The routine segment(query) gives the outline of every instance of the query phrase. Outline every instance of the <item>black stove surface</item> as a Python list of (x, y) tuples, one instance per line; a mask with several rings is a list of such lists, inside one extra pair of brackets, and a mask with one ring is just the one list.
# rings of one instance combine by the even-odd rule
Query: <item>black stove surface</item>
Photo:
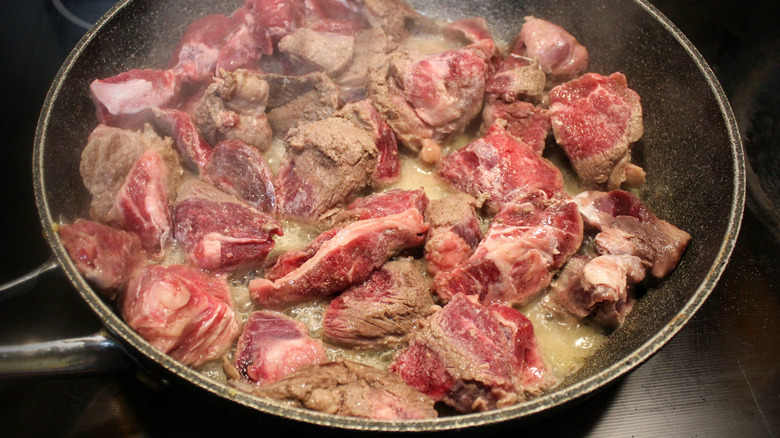
[[(657, 437), (678, 436), (780, 436), (780, 267), (780, 156), (780, 31), (776, 24), (780, 12), (773, 0), (653, 0), (654, 4), (684, 32), (709, 62), (729, 98), (736, 115), (749, 160), (748, 203), (739, 239), (728, 266), (713, 294), (682, 331), (653, 357), (616, 383), (576, 405), (521, 424), (510, 423), (467, 433), (514, 432), (529, 436)], [(269, 417), (223, 401), (185, 385), (169, 385), (133, 367), (130, 371), (86, 378), (0, 381), (0, 436), (191, 436), (312, 432), (343, 437), (344, 432), (317, 428)], [(61, 63), (86, 29), (82, 27), (112, 5), (111, 0), (30, 0), (0, 3), (0, 54), (4, 92), (0, 122), (4, 145), (0, 173), (5, 189), (0, 192), (0, 222), (6, 231), (0, 235), (0, 282), (8, 281), (46, 261), (51, 252), (41, 236), (31, 180), (32, 145), (37, 118), (49, 86)], [(86, 335), (98, 330), (102, 325), (61, 274), (56, 273), (41, 279), (28, 293), (0, 300), (0, 346)]]

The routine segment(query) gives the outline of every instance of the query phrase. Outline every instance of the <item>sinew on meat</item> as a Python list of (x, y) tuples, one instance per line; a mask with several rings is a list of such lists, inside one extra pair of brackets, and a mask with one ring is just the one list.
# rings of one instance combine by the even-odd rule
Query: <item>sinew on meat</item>
[[(647, 274), (664, 278), (677, 265), (692, 236), (653, 215), (635, 195), (613, 188), (642, 185), (645, 171), (630, 162), (631, 145), (641, 136), (641, 104), (621, 73), (604, 76), (587, 72), (588, 50), (564, 29), (545, 20), (528, 16), (509, 50), (503, 52), (481, 17), (440, 24), (420, 15), (402, 0), (248, 0), (230, 16), (209, 14), (188, 27), (165, 70), (132, 70), (91, 84), (98, 122), (82, 155), (81, 174), (92, 197), (91, 218), (60, 226), (60, 236), (82, 274), (118, 306), (127, 323), (156, 348), (189, 366), (221, 361), (234, 386), (287, 404), (334, 414), (379, 419), (431, 418), (438, 415), (433, 403), (442, 402), (463, 413), (501, 408), (543, 393), (581, 363), (552, 354), (550, 321), (597, 344), (600, 334), (586, 327), (622, 325)], [(612, 190), (565, 194), (563, 173), (543, 156), (550, 127), (585, 187)], [(580, 247), (586, 235), (592, 237), (593, 247)], [(284, 251), (273, 249), (284, 234)], [(417, 181), (436, 181), (434, 189)]]

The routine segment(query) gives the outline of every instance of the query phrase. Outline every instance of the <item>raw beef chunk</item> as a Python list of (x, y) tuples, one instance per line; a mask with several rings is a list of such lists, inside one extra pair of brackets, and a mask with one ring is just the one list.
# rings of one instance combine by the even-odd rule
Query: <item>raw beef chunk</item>
[(465, 127), (481, 110), (484, 90), (489, 68), (485, 53), (478, 48), (468, 47), (428, 56), (415, 52), (393, 52), (379, 69), (372, 70), (367, 91), (368, 97), (393, 129), (398, 139), (411, 150), (420, 153), (423, 160), (429, 162), (437, 162), (441, 154), (440, 148), (464, 131)]
[(271, 44), (276, 44), (285, 36), (291, 33), (302, 24), (305, 12), (304, 7), (304, 2), (299, 0), (246, 0), (245, 7), (251, 19), (246, 21), (254, 23), (254, 32), (259, 35), (268, 40), (268, 45), (272, 50)]
[(70, 256), (80, 273), (89, 281), (96, 285), (102, 294), (113, 299), (117, 290), (124, 286), (133, 270), (146, 261), (146, 256), (137, 235), (83, 219), (78, 219), (72, 224), (61, 225), (58, 230), (61, 239)]
[(510, 305), (523, 305), (549, 285), (554, 272), (565, 264), (580, 247), (583, 237), (583, 223), (576, 204), (563, 195), (548, 197), (543, 191), (537, 191), (506, 204), (493, 220), (487, 234), (470, 257), (451, 271), (441, 273), (434, 279), (434, 290), (446, 301), (459, 294), (476, 295), (481, 303), (501, 302)]
[(341, 99), (347, 102), (357, 101), (366, 98), (366, 86), (371, 68), (378, 68), (385, 60), (388, 54), (398, 47), (379, 27), (370, 29), (362, 30), (355, 35), (355, 43), (354, 54), (351, 60), (344, 70), (334, 80), (338, 83)]
[(430, 226), (425, 246), (425, 257), (427, 271), (434, 276), (440, 272), (450, 271), (470, 256), (483, 237), (476, 211), (476, 200), (468, 195), (460, 193), (430, 202), (425, 214), (426, 220)]
[(170, 198), (169, 171), (162, 157), (156, 151), (149, 149), (141, 155), (129, 172), (124, 183), (117, 192), (111, 216), (120, 218), (120, 222), (124, 228), (135, 233), (139, 236), (143, 246), (153, 258), (160, 259), (164, 254), (165, 247), (171, 232), (172, 222), (170, 207)]
[(222, 75), (226, 72), (235, 72), (239, 70), (245, 70), (255, 73), (260, 73), (259, 62), (264, 52), (270, 53), (272, 47), (269, 41), (263, 35), (259, 41), (257, 35), (254, 31), (254, 23), (246, 21), (248, 14), (243, 14), (239, 9), (239, 14), (233, 16), (234, 26), (225, 38), (218, 54), (215, 68), (217, 76)]
[(165, 109), (153, 108), (152, 111), (154, 118), (155, 125), (161, 130), (164, 135), (173, 138), (183, 162), (188, 163), (190, 168), (195, 168), (201, 170), (208, 163), (211, 158), (212, 152), (212, 147), (206, 142), (195, 123), (186, 112), (174, 109)]
[(281, 214), (288, 218), (311, 222), (317, 221), (323, 214), (347, 200), (370, 183), (372, 175), (377, 165), (378, 150), (370, 133), (341, 118), (332, 118), (313, 122), (291, 129), (285, 141), (286, 151), (281, 164), (277, 181), (277, 195)]
[(174, 50), (169, 62), (169, 68), (172, 69), (179, 81), (183, 83), (206, 83), (211, 81), (216, 72), (217, 59), (224, 40), (235, 24), (229, 17), (219, 14), (212, 14), (200, 18), (192, 22), (187, 29)]
[(223, 193), (203, 182), (192, 180), (183, 185), (174, 207), (174, 237), (184, 248), (190, 261), (202, 269), (230, 271), (261, 267), (274, 245), (273, 236), (283, 234), (280, 224), (270, 216), (252, 208), (233, 197)]
[(186, 365), (196, 366), (221, 357), (238, 337), (240, 328), (232, 308), (230, 290), (224, 279), (208, 275), (195, 268), (181, 265), (162, 266), (148, 265), (133, 272), (126, 291), (120, 301), (120, 309), (123, 317), (130, 327), (154, 347)]
[(520, 195), (539, 189), (551, 196), (563, 192), (563, 179), (559, 170), (551, 163), (543, 158), (530, 147), (506, 132), (498, 122), (493, 125), (483, 137), (450, 154), (440, 163), (438, 171), (440, 176), (457, 188), (477, 198), (486, 198), (485, 205), (490, 212), (497, 212), (503, 204)]
[(596, 247), (600, 254), (625, 255), (633, 255), (639, 257), (655, 278), (663, 278), (675, 268), (691, 239), (691, 235), (669, 223), (656, 217), (634, 194), (620, 190), (608, 192), (583, 192), (574, 198), (587, 224), (600, 231), (596, 238)]
[(631, 293), (631, 286), (639, 282), (644, 278), (646, 270), (638, 257), (627, 255), (616, 256), (605, 255), (596, 257), (590, 256), (574, 256), (554, 282), (549, 295), (545, 298), (546, 304), (554, 309), (560, 308), (579, 319), (592, 315), (595, 321), (609, 327), (615, 327), (623, 323), (626, 316), (633, 306), (634, 299)]
[(416, 391), (392, 374), (358, 363), (347, 361), (340, 361), (307, 366), (295, 371), (278, 382), (269, 385), (248, 389), (256, 395), (285, 402), (291, 406), (323, 412), (327, 414), (384, 420), (400, 420), (434, 418), (438, 415), (429, 397)]
[(363, 100), (348, 104), (334, 114), (334, 116), (346, 119), (356, 126), (369, 132), (373, 137), (379, 153), (377, 160), (377, 164), (372, 176), (372, 183), (377, 186), (382, 186), (390, 184), (400, 179), (400, 163), (396, 138), (392, 130), (368, 100)]
[(531, 322), (518, 311), (503, 305), (482, 306), (472, 298), (459, 294), (443, 308), (430, 317), (422, 330), (416, 332), (409, 347), (397, 355), (390, 367), (390, 371), (399, 376), (409, 385), (437, 401), (442, 401), (463, 413), (483, 411), (510, 405), (531, 395), (537, 395), (552, 385), (555, 379), (545, 365), (538, 350)]
[(269, 147), (272, 134), (265, 111), (269, 90), (268, 84), (258, 76), (242, 69), (231, 73), (226, 71), (222, 78), (217, 78), (207, 89), (197, 109), (196, 120), (206, 140), (213, 145), (223, 140), (230, 139), (237, 139), (257, 148), (262, 151)]
[(90, 85), (91, 96), (96, 108), (96, 115), (99, 123), (119, 127), (134, 128), (142, 125), (148, 117), (147, 110), (156, 107), (163, 107), (173, 104), (180, 87), (175, 74), (172, 70), (144, 70), (134, 69), (112, 77), (93, 81)]
[(329, 343), (353, 348), (370, 349), (378, 349), (394, 347), (406, 342), (407, 336), (415, 330), (423, 319), (432, 313), (434, 304), (428, 283), (414, 262), (407, 259), (390, 262), (372, 274), (364, 283), (353, 286), (331, 301), (323, 317), (323, 337)]
[(121, 218), (113, 207), (117, 195), (131, 169), (144, 152), (151, 149), (159, 153), (170, 170), (169, 174), (174, 191), (183, 171), (179, 163), (178, 155), (174, 150), (170, 139), (162, 139), (148, 126), (139, 132), (99, 125), (91, 133), (87, 145), (82, 152), (80, 170), (85, 186), (91, 195), (90, 215), (93, 220), (108, 224), (121, 224)]
[(343, 71), (351, 61), (355, 48), (355, 40), (354, 36), (349, 36), (326, 32), (319, 32), (305, 28), (301, 28), (282, 38), (278, 46), (279, 51), (290, 55), (297, 61), (302, 63), (313, 71), (320, 71), (332, 78), (337, 76)]
[(252, 299), (260, 306), (278, 308), (300, 302), (324, 298), (368, 279), (373, 271), (379, 268), (390, 258), (402, 250), (422, 245), (428, 227), (418, 210), (410, 210), (400, 214), (355, 222), (340, 230), (328, 240), (324, 242), (314, 256), (307, 260), (299, 268), (272, 282), (267, 279), (255, 279), (250, 282), (249, 288)]
[(339, 224), (344, 224), (360, 220), (375, 218), (379, 218), (391, 215), (402, 213), (411, 209), (415, 209), (424, 215), (429, 201), (423, 188), (415, 190), (394, 189), (383, 192), (378, 192), (368, 196), (357, 199), (347, 206), (346, 210), (338, 214), (333, 221)]
[(305, 365), (320, 363), (327, 360), (322, 341), (311, 338), (305, 325), (300, 322), (278, 313), (263, 311), (258, 311), (250, 314), (238, 341), (233, 364), (241, 377), (262, 384), (267, 384), (277, 381), (293, 371)]
[(588, 54), (587, 49), (565, 30), (557, 25), (528, 15), (518, 37), (511, 51), (537, 61), (544, 72), (552, 77), (553, 81), (564, 81), (572, 79), (586, 71), (588, 62)]
[(223, 141), (217, 144), (210, 160), (201, 174), (201, 178), (223, 191), (243, 200), (255, 208), (268, 214), (275, 215), (277, 207), (275, 188), (273, 184), (273, 176), (265, 160), (258, 150), (239, 140), (234, 139)]
[[(501, 64), (495, 73), (490, 76), (486, 84), (486, 104), (491, 100), (499, 100), (507, 104), (526, 99), (535, 99), (543, 94), (546, 78), (536, 61), (511, 53)], [(493, 123), (486, 123), (487, 127)]]
[(638, 186), (644, 183), (644, 172), (636, 166), (629, 163), (631, 144), (639, 140), (643, 133), (642, 110), (638, 94), (628, 88), (625, 76), (618, 72), (606, 77), (593, 73), (589, 73), (577, 79), (563, 84), (550, 91), (550, 115), (556, 140), (566, 153), (583, 186), (588, 189), (618, 189), (625, 180), (630, 186)]
[(315, 72), (300, 76), (284, 76), (272, 74), (266, 74), (262, 76), (269, 85), (268, 118), (271, 127), (275, 135), (283, 138), (291, 128), (307, 123), (329, 118), (340, 105), (338, 86), (326, 74)]

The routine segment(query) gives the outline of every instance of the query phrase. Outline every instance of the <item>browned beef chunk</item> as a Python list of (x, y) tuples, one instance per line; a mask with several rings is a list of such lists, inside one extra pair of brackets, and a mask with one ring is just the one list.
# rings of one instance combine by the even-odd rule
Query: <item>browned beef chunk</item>
[(378, 150), (370, 133), (341, 118), (331, 118), (324, 120), (313, 122), (291, 129), (285, 141), (286, 151), (280, 167), (277, 183), (277, 197), (281, 214), (286, 217), (309, 222), (316, 221), (330, 209), (344, 202), (369, 184), (377, 164)]
[(233, 364), (240, 376), (253, 382), (264, 384), (275, 382), (297, 369), (310, 364), (325, 362), (327, 358), (322, 341), (311, 338), (305, 325), (282, 314), (265, 311), (258, 311), (250, 314), (237, 343)]
[(217, 58), (224, 39), (235, 25), (229, 17), (219, 14), (213, 14), (201, 17), (190, 24), (178, 43), (171, 56), (168, 67), (172, 69), (180, 81), (184, 83), (197, 83), (210, 82), (216, 71)]
[(284, 137), (291, 128), (311, 122), (329, 118), (340, 106), (338, 86), (326, 74), (315, 72), (300, 76), (285, 76), (273, 74), (266, 74), (262, 77), (269, 83), (270, 91), (268, 105), (268, 119), (275, 136)]
[(265, 112), (269, 90), (268, 84), (257, 75), (243, 69), (239, 69), (234, 72), (225, 72), (221, 78), (215, 78), (213, 83), (207, 88), (197, 109), (195, 118), (204, 136), (209, 143), (214, 145), (223, 140), (230, 139), (238, 139), (262, 151), (268, 148), (272, 135)]
[(276, 214), (277, 206), (275, 188), (273, 184), (273, 176), (265, 160), (258, 150), (239, 140), (234, 139), (223, 141), (217, 144), (211, 157), (200, 176), (204, 180), (225, 192), (241, 199), (257, 209), (272, 215)]
[(450, 271), (470, 256), (483, 237), (476, 211), (476, 199), (466, 194), (460, 193), (430, 202), (425, 214), (426, 220), (430, 226), (425, 246), (425, 257), (427, 271), (434, 276), (440, 272)]
[(638, 167), (629, 163), (631, 144), (639, 140), (643, 133), (642, 112), (639, 94), (628, 88), (625, 76), (619, 72), (606, 77), (593, 73), (589, 73), (550, 90), (550, 114), (553, 130), (556, 140), (566, 153), (583, 186), (588, 189), (618, 189), (624, 181), (634, 188), (644, 183), (644, 172)]
[(463, 294), (459, 294), (443, 308), (430, 317), (422, 330), (416, 332), (409, 347), (401, 352), (390, 366), (391, 372), (401, 377), (406, 383), (437, 401), (442, 401), (463, 413), (488, 410), (510, 405), (525, 399), (527, 395), (537, 395), (552, 385), (556, 380), (539, 354), (531, 322), (518, 311), (503, 305), (482, 306), (473, 299)]
[(67, 251), (80, 273), (89, 281), (96, 285), (101, 293), (105, 296), (113, 299), (118, 289), (124, 286), (133, 270), (144, 263), (147, 257), (136, 234), (115, 229), (98, 223), (83, 219), (78, 219), (72, 224), (61, 225), (57, 230)]
[(418, 210), (410, 210), (400, 214), (354, 222), (342, 229), (322, 244), (316, 254), (299, 267), (273, 282), (267, 279), (255, 279), (250, 282), (249, 287), (251, 298), (260, 306), (278, 308), (301, 302), (324, 298), (368, 279), (372, 273), (400, 251), (422, 245), (428, 227)]
[(142, 126), (149, 118), (148, 111), (154, 107), (163, 107), (175, 104), (180, 90), (180, 85), (173, 70), (145, 70), (133, 69), (112, 77), (93, 81), (90, 85), (91, 96), (96, 108), (96, 116), (99, 123), (124, 128), (136, 128)]
[(497, 212), (503, 204), (520, 195), (539, 189), (551, 196), (562, 192), (563, 180), (561, 173), (552, 163), (542, 157), (527, 145), (508, 134), (498, 122), (492, 126), (483, 137), (448, 155), (439, 165), (439, 175), (459, 189), (477, 198), (486, 198), (485, 205), (490, 212)]
[(169, 182), (169, 171), (162, 157), (154, 150), (150, 149), (143, 153), (134, 164), (116, 195), (113, 206), (111, 216), (119, 218), (119, 222), (124, 228), (137, 234), (140, 238), (142, 245), (154, 259), (160, 259), (164, 254), (166, 244), (171, 234), (172, 223), (169, 194), (171, 190)]
[(335, 224), (343, 225), (355, 221), (382, 217), (402, 213), (411, 209), (415, 209), (424, 215), (429, 201), (423, 188), (415, 190), (394, 189), (383, 192), (378, 192), (365, 197), (356, 199), (342, 212), (337, 215), (334, 219)]
[(433, 312), (434, 303), (429, 290), (429, 283), (423, 276), (417, 264), (408, 259), (389, 262), (375, 272), (364, 282), (348, 289), (330, 302), (322, 321), (324, 339), (330, 343), (353, 348), (370, 349), (378, 349), (395, 347), (406, 342), (407, 336), (417, 328), (422, 320)]
[(280, 224), (270, 216), (255, 209), (203, 182), (195, 180), (191, 180), (183, 185), (174, 207), (174, 234), (177, 241), (184, 247), (190, 261), (202, 269), (228, 271), (261, 267), (268, 254), (274, 247), (273, 236), (283, 234)]
[(341, 99), (347, 102), (362, 100), (366, 97), (366, 87), (370, 69), (379, 67), (385, 60), (388, 54), (397, 48), (396, 44), (390, 39), (382, 29), (374, 28), (362, 30), (355, 35), (355, 42), (354, 55), (344, 71), (337, 76), (335, 80), (339, 87)]
[(477, 47), (468, 47), (429, 56), (414, 52), (393, 52), (379, 69), (372, 70), (366, 93), (377, 109), (389, 123), (399, 140), (412, 151), (420, 152), (423, 160), (429, 162), (437, 162), (441, 154), (440, 148), (465, 130), (465, 126), (481, 111), (484, 89), (489, 69), (485, 53)]
[(108, 224), (120, 224), (121, 220), (116, 209), (113, 209), (116, 196), (125, 181), (128, 174), (141, 155), (148, 150), (156, 150), (165, 161), (170, 171), (171, 189), (176, 190), (183, 171), (179, 163), (179, 159), (170, 139), (162, 139), (148, 126), (139, 132), (99, 125), (90, 134), (87, 146), (83, 149), (80, 166), (80, 172), (86, 187), (92, 196), (90, 215), (93, 220)]
[(445, 300), (451, 299), (458, 294), (474, 295), (483, 303), (501, 302), (510, 305), (526, 303), (549, 285), (554, 272), (563, 266), (580, 247), (583, 237), (583, 223), (575, 203), (561, 194), (549, 198), (543, 191), (537, 191), (504, 205), (493, 221), (487, 234), (470, 257), (451, 271), (441, 273), (434, 279), (434, 290)]
[(347, 66), (351, 61), (355, 48), (355, 37), (326, 32), (319, 32), (305, 28), (301, 28), (282, 38), (278, 46), (279, 51), (286, 53), (298, 62), (302, 63), (313, 71), (320, 71), (332, 78), (338, 76)]
[(208, 275), (196, 268), (180, 265), (163, 266), (157, 265), (148, 265), (134, 271), (129, 281), (128, 286), (120, 302), (120, 310), (126, 323), (154, 347), (186, 365), (196, 366), (208, 361), (220, 358), (238, 337), (240, 327), (233, 310), (230, 290), (224, 279)]
[(396, 137), (384, 118), (380, 115), (368, 100), (363, 100), (347, 104), (333, 115), (348, 120), (356, 126), (369, 132), (373, 137), (378, 150), (377, 165), (372, 175), (372, 183), (377, 186), (381, 186), (393, 183), (400, 178), (400, 164)]
[(394, 375), (368, 366), (348, 361), (341, 361), (308, 366), (294, 372), (274, 384), (250, 389), (256, 395), (282, 401), (292, 406), (319, 411), (329, 414), (383, 420), (393, 420), (435, 418), (437, 413), (430, 398), (411, 388)]
[(632, 286), (644, 278), (646, 270), (638, 257), (627, 255), (614, 256), (610, 255), (601, 256), (574, 256), (554, 282), (549, 295), (545, 298), (546, 304), (556, 310), (560, 308), (579, 319), (592, 315), (595, 321), (609, 327), (621, 325), (633, 306), (634, 299), (631, 293)]
[(186, 112), (175, 109), (165, 109), (153, 108), (152, 113), (154, 117), (154, 122), (157, 128), (161, 130), (164, 135), (173, 138), (183, 162), (188, 165), (192, 169), (202, 170), (211, 158), (212, 152), (212, 147), (206, 142), (196, 124)]
[(669, 223), (656, 217), (635, 195), (619, 189), (609, 192), (584, 192), (574, 198), (587, 224), (600, 232), (596, 237), (597, 250), (602, 254), (621, 255), (633, 255), (639, 257), (655, 278), (663, 278), (675, 268), (691, 239), (691, 235)]
[(527, 16), (520, 33), (511, 51), (516, 54), (528, 57), (538, 62), (540, 67), (546, 74), (550, 75), (553, 81), (564, 81), (572, 79), (586, 71), (588, 62), (588, 50), (563, 28), (547, 21), (531, 16)]

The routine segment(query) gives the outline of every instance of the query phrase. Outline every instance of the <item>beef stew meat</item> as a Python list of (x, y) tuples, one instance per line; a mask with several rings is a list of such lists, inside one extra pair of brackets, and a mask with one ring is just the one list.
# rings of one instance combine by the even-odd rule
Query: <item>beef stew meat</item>
[(329, 343), (358, 349), (384, 349), (404, 344), (407, 337), (417, 329), (425, 318), (433, 312), (434, 302), (430, 292), (429, 281), (425, 279), (416, 263), (406, 258), (386, 263), (383, 267), (372, 273), (368, 280), (346, 290), (331, 301), (322, 318), (323, 338)]
[(301, 322), (275, 312), (257, 311), (250, 314), (237, 343), (233, 364), (239, 377), (263, 384), (275, 382), (299, 368), (306, 365), (319, 363), (328, 361), (322, 341), (310, 337), (306, 326)]
[[(429, 418), (501, 408), (543, 394), (579, 367), (612, 330), (629, 318), (640, 288), (653, 289), (645, 277), (664, 278), (678, 265), (692, 236), (654, 215), (635, 194), (619, 189), (641, 186), (645, 171), (630, 162), (631, 146), (642, 136), (642, 107), (624, 75), (587, 72), (588, 50), (562, 27), (529, 15), (510, 45), (494, 39), (484, 18), (470, 16), (447, 24), (420, 15), (403, 0), (248, 0), (229, 15), (206, 15), (187, 27), (166, 66), (121, 72), (90, 84), (97, 122), (81, 155), (80, 172), (91, 200), (87, 219), (64, 218), (58, 233), (77, 268), (116, 307), (130, 327), (157, 349), (237, 388), (293, 406), (334, 414), (386, 420)], [(564, 158), (549, 139), (550, 128), (577, 175), (545, 158)]]

